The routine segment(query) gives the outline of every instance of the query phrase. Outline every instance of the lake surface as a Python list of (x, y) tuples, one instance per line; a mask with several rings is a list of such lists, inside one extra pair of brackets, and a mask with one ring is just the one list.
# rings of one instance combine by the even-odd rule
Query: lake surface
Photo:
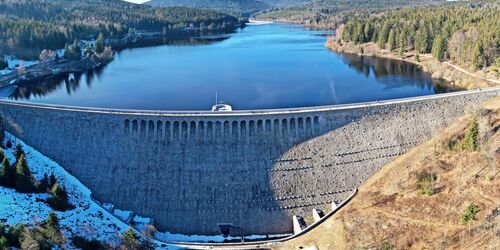
[(209, 110), (215, 101), (215, 92), (223, 100), (237, 110), (315, 106), (370, 101), (426, 95), (451, 91), (442, 87), (412, 64), (393, 60), (339, 54), (325, 50), (326, 32), (307, 30), (298, 25), (284, 24), (268, 24), (270, 25), (249, 26), (234, 33), (222, 36), (203, 37), (174, 42), (165, 41), (166, 45), (123, 50), (115, 54), (115, 60), (100, 70), (64, 79), (54, 79), (39, 83), (20, 86), (10, 98), (20, 100), (42, 103), (96, 107), (165, 110)]

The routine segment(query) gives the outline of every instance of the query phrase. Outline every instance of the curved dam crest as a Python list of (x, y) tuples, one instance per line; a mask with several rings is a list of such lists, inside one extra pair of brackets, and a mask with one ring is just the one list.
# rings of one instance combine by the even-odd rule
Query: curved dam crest
[(312, 222), (312, 209), (316, 208), (328, 211), (332, 201), (341, 202), (357, 187), (387, 163), (428, 138), (438, 129), (444, 127), (454, 119), (485, 100), (499, 95), (500, 87), (486, 89), (387, 101), (347, 105), (278, 110), (240, 111), (225, 113), (199, 112), (169, 112), (95, 109), (0, 101), (0, 110), (6, 129), (61, 165), (90, 189), (98, 201), (114, 203), (117, 208), (131, 210), (140, 215), (154, 218), (159, 230), (187, 234), (220, 234), (216, 223), (232, 223), (242, 228), (244, 234), (271, 234), (292, 232), (292, 215), (303, 216), (307, 222)]

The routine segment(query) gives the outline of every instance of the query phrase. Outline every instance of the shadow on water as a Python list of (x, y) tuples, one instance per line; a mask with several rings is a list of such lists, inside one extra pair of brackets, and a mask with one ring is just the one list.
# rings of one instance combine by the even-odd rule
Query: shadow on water
[[(436, 94), (462, 90), (458, 88), (449, 86), (445, 80), (437, 79), (433, 79), (429, 74), (422, 71), (419, 65), (400, 60), (391, 59), (371, 56), (360, 56), (352, 54), (334, 52), (342, 59), (342, 61), (352, 69), (368, 78), (372, 75), (380, 83), (386, 85), (387, 88), (394, 88), (411, 84), (421, 89), (433, 90)], [(410, 77), (415, 81), (403, 81), (398, 78), (402, 76)]]
[(89, 87), (91, 87), (94, 78), (99, 77), (102, 73), (106, 67), (102, 67), (97, 69), (83, 73), (73, 74), (66, 74), (62, 76), (48, 79), (41, 81), (34, 82), (30, 82), (19, 84), (15, 91), (11, 94), (9, 98), (15, 100), (28, 100), (36, 98), (45, 96), (50, 93), (57, 90), (61, 87), (65, 88), (67, 94), (70, 95), (78, 91), (82, 83), (82, 79), (85, 84)]

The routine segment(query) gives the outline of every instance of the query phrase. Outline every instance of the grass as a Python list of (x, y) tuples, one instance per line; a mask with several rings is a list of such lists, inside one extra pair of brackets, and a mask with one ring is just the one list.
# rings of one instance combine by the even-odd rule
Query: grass
[(426, 195), (430, 196), (436, 193), (436, 188), (434, 188), (434, 183), (437, 179), (437, 176), (433, 173), (432, 173), (425, 170), (418, 172), (416, 176), (417, 180), (417, 186), (420, 191), (420, 193)]
[(473, 220), (477, 220), (476, 216), (479, 211), (480, 211), (479, 207), (472, 203), (465, 209), (464, 213), (462, 216), (462, 223), (463, 225), (467, 225), (469, 221)]

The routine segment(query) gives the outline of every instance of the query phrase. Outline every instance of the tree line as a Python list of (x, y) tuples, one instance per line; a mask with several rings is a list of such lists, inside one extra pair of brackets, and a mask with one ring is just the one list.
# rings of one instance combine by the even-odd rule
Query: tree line
[(370, 42), (377, 43), (380, 48), (396, 51), (402, 54), (408, 51), (414, 51), (418, 53), (431, 53), (439, 61), (448, 60), (457, 64), (469, 67), (475, 70), (494, 65), (500, 65), (500, 7), (496, 5), (477, 6), (463, 5), (446, 5), (432, 7), (414, 8), (390, 11), (375, 15), (367, 15), (351, 18), (346, 24), (339, 27), (337, 35), (345, 42), (352, 42), (359, 44)]
[(146, 239), (140, 236), (131, 228), (120, 234), (120, 242), (118, 246), (102, 241), (95, 239), (91, 239), (78, 235), (67, 238), (62, 230), (62, 226), (60, 220), (55, 212), (51, 210), (45, 220), (34, 225), (30, 225), (20, 224), (7, 226), (0, 222), (0, 249), (38, 249), (42, 250), (59, 249), (74, 248), (86, 250), (100, 250), (113, 249), (136, 250), (150, 250), (155, 249), (154, 245)]
[(385, 10), (419, 6), (424, 6), (442, 4), (446, 0), (414, 0), (410, 1), (406, 0), (317, 0), (315, 1), (307, 1), (305, 3), (283, 8), (277, 8), (265, 11), (259, 14), (256, 18), (272, 20), (283, 20), (303, 23), (307, 27), (318, 29), (335, 29), (339, 25), (347, 20), (351, 16), (357, 16), (360, 12), (369, 13), (373, 13)]
[[(9, 188), (13, 188), (17, 191), (23, 193), (47, 193), (51, 196), (46, 201), (54, 210), (61, 211), (65, 211), (73, 208), (69, 201), (67, 192), (65, 188), (59, 184), (56, 178), (52, 173), (49, 177), (46, 173), (41, 180), (36, 180), (34, 177), (26, 159), (25, 153), (21, 145), (22, 144), (17, 144), (13, 154), (16, 160), (14, 164), (11, 164), (7, 156), (4, 154), (3, 149), (0, 148), (0, 161), (2, 161), (0, 172), (0, 186)], [(12, 146), (10, 140), (6, 144), (7, 149)]]
[(0, 2), (0, 55), (11, 54), (26, 58), (36, 57), (42, 49), (49, 49), (53, 50), (63, 48), (66, 43), (71, 43), (76, 39), (88, 39), (95, 38), (100, 32), (107, 38), (122, 38), (132, 30), (147, 32), (163, 32), (167, 33), (180, 32), (189, 29), (201, 29), (209, 31), (228, 31), (240, 26), (243, 20), (238, 17), (209, 10), (203, 10), (181, 7), (164, 8), (132, 4), (117, 0), (85, 0), (81, 1), (73, 0), (8, 0)]

